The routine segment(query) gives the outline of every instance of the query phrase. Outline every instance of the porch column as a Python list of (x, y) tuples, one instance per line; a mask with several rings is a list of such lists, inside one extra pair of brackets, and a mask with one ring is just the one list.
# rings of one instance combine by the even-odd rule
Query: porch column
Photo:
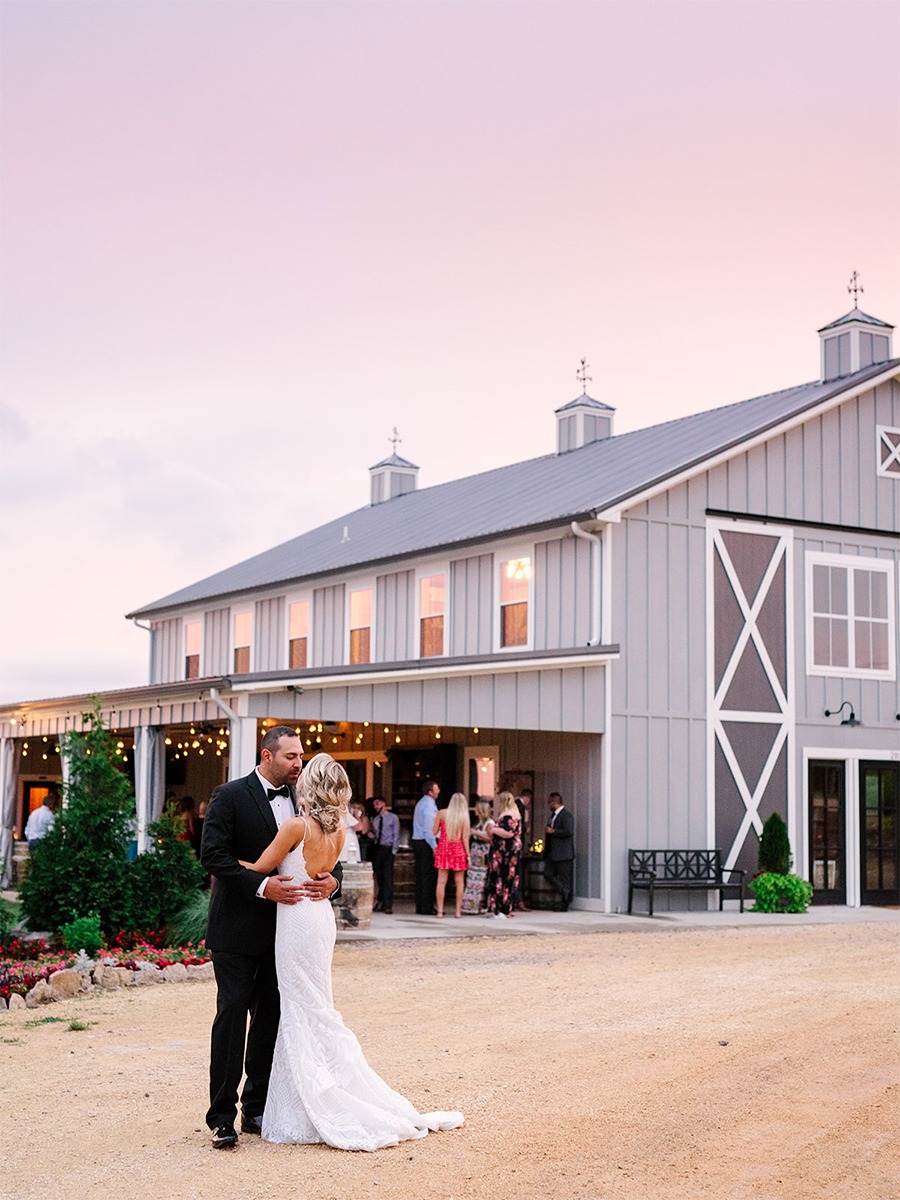
[(6, 886), (11, 878), (12, 853), (16, 803), (16, 743), (14, 738), (4, 737), (0, 740), (0, 886)]
[(232, 719), (230, 723), (229, 780), (245, 777), (253, 771), (257, 763), (257, 721), (254, 717)]
[(164, 771), (164, 741), (161, 729), (154, 727), (137, 727), (135, 731), (135, 789), (137, 820), (137, 853), (144, 853), (149, 847), (148, 827), (162, 812)]

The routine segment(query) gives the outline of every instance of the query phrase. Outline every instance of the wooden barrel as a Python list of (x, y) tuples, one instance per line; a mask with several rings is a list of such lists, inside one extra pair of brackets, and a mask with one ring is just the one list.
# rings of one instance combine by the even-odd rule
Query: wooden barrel
[(533, 856), (525, 860), (526, 874), (526, 892), (528, 905), (535, 909), (558, 909), (560, 905), (560, 896), (545, 878), (545, 861), (542, 857)]
[(373, 899), (373, 876), (371, 864), (366, 862), (360, 863), (344, 863), (342, 888), (340, 898), (332, 902), (338, 929), (347, 930), (369, 929), (371, 922)]

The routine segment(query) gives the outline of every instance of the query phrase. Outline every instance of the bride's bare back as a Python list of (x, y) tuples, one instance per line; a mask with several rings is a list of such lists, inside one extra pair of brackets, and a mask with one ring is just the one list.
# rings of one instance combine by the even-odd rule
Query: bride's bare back
[(330, 833), (326, 833), (315, 819), (308, 816), (299, 815), (290, 818), (281, 825), (275, 838), (255, 862), (242, 861), (242, 865), (252, 870), (268, 873), (277, 868), (290, 851), (303, 844), (303, 856), (308, 874), (311, 880), (324, 873), (330, 874), (339, 859), (345, 840), (345, 831), (343, 826)]

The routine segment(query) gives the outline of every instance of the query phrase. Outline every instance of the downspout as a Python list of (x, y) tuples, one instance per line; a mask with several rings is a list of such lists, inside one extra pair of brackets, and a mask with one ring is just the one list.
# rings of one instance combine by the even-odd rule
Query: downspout
[(602, 547), (602, 540), (599, 535), (587, 531), (580, 526), (577, 521), (572, 521), (570, 527), (572, 532), (575, 536), (591, 543), (591, 571), (593, 600), (591, 616), (590, 635), (587, 646), (596, 646), (601, 644), (602, 630), (602, 616), (601, 577), (602, 561), (601, 557)]

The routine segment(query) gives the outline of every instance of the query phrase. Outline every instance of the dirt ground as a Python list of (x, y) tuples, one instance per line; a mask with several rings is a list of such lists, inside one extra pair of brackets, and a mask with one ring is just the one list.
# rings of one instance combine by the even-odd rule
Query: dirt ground
[[(460, 1108), (466, 1127), (372, 1154), (269, 1145), (247, 1136), (234, 1152), (212, 1151), (203, 1122), (213, 982), (200, 981), (88, 996), (35, 1010), (0, 1014), (0, 1200), (67, 1197), (247, 1200), (284, 1195), (293, 1200), (675, 1200), (714, 1197), (718, 1200), (894, 1200), (900, 1193), (900, 1104), (898, 1100), (898, 926), (855, 924), (450, 941), (338, 944), (335, 962), (335, 999), (375, 1068), (420, 1108)], [(73, 1018), (88, 1028), (68, 1029)]]

